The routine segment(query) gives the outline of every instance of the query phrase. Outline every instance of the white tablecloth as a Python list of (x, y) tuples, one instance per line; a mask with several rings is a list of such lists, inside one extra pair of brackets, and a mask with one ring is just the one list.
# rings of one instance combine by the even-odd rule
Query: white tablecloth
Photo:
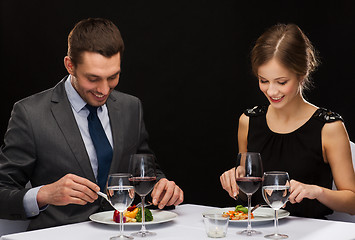
[[(329, 239), (344, 240), (355, 240), (355, 223), (322, 220), (294, 217), (287, 217), (279, 220), (279, 232), (289, 234), (289, 239), (306, 240), (320, 239), (325, 240)], [(104, 240), (116, 235), (119, 231), (119, 227), (114, 225), (107, 225), (89, 221), (86, 222), (45, 229), (1, 236), (1, 240), (59, 240), (79, 240), (83, 239), (88, 240)], [(155, 237), (145, 238), (148, 239), (185, 239), (209, 239), (206, 234), (202, 217), (202, 213), (213, 208), (199, 205), (184, 204), (171, 211), (180, 215), (171, 222), (152, 225), (147, 225), (147, 229), (158, 233)], [(236, 232), (244, 229), (247, 224), (241, 223), (230, 223), (228, 229), (227, 237), (223, 239), (243, 239), (250, 240), (265, 239), (263, 236), (274, 232), (273, 220), (266, 222), (253, 224), (252, 227), (262, 232), (261, 235), (250, 237), (237, 235)], [(140, 229), (140, 226), (125, 226), (125, 232), (129, 234)]]

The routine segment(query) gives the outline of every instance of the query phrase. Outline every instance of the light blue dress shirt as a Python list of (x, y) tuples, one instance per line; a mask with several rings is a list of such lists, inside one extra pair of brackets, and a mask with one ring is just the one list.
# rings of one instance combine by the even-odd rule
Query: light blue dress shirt
[[(89, 114), (89, 110), (85, 107), (87, 103), (83, 100), (74, 88), (71, 83), (71, 76), (70, 74), (65, 83), (65, 89), (75, 118), (78, 126), (88, 154), (90, 161), (96, 179), (97, 181), (97, 177), (98, 163), (95, 149), (89, 133), (87, 118)], [(41, 186), (31, 189), (25, 194), (23, 202), (25, 210), (27, 217), (31, 217), (35, 216), (39, 214), (40, 210), (37, 203), (37, 194)], [(107, 137), (112, 147), (113, 145), (112, 132), (111, 130), (110, 121), (106, 104), (98, 108), (98, 116), (105, 131)]]

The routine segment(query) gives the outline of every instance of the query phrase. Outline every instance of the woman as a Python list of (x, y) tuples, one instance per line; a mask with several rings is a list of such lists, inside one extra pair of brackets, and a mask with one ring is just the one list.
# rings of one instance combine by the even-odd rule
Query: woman
[[(260, 90), (264, 93), (270, 104), (266, 106), (259, 106), (246, 110), (239, 119), (238, 138), (239, 152), (260, 152), (263, 160), (264, 171), (279, 170), (288, 172), (291, 179), (291, 193), (286, 208), (292, 215), (305, 217), (324, 218), (334, 210), (355, 214), (355, 177), (351, 157), (351, 153), (348, 135), (340, 115), (325, 109), (313, 105), (305, 100), (303, 91), (311, 85), (309, 77), (318, 64), (315, 52), (311, 43), (299, 27), (293, 24), (279, 24), (272, 27), (260, 36), (252, 50), (251, 57), (252, 69), (259, 81)], [(220, 178), (222, 186), (232, 197), (236, 197), (239, 193), (235, 178), (235, 168), (223, 173)], [(257, 192), (253, 197), (253, 204), (263, 202), (261, 193)], [(331, 190), (333, 177), (338, 190)]]

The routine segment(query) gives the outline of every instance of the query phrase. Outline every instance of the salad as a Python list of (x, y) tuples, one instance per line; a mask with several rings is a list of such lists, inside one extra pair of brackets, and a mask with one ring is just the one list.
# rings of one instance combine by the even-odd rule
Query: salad
[[(142, 220), (142, 211), (141, 207), (136, 207), (136, 205), (133, 205), (123, 212), (123, 221), (124, 223), (133, 222), (141, 222)], [(147, 208), (145, 208), (145, 220), (146, 222), (153, 221), (153, 216), (151, 211)], [(113, 221), (119, 223), (120, 221), (120, 212), (117, 210), (115, 210), (113, 216)]]
[[(230, 220), (244, 220), (248, 219), (248, 208), (244, 207), (241, 205), (237, 205), (235, 208), (235, 210), (227, 211), (229, 212), (224, 212), (222, 216), (227, 217), (229, 217)], [(252, 212), (251, 215), (251, 219), (255, 218), (254, 217)]]

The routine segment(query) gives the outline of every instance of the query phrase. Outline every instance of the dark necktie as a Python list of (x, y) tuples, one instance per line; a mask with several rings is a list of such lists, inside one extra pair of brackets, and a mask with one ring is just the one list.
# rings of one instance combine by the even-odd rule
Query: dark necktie
[(97, 107), (92, 106), (87, 104), (86, 107), (90, 112), (87, 118), (88, 120), (88, 124), (89, 132), (95, 148), (97, 156), (98, 164), (98, 169), (97, 180), (101, 191), (105, 191), (105, 187), (111, 163), (113, 154), (112, 148), (108, 140), (100, 120), (97, 114)]

